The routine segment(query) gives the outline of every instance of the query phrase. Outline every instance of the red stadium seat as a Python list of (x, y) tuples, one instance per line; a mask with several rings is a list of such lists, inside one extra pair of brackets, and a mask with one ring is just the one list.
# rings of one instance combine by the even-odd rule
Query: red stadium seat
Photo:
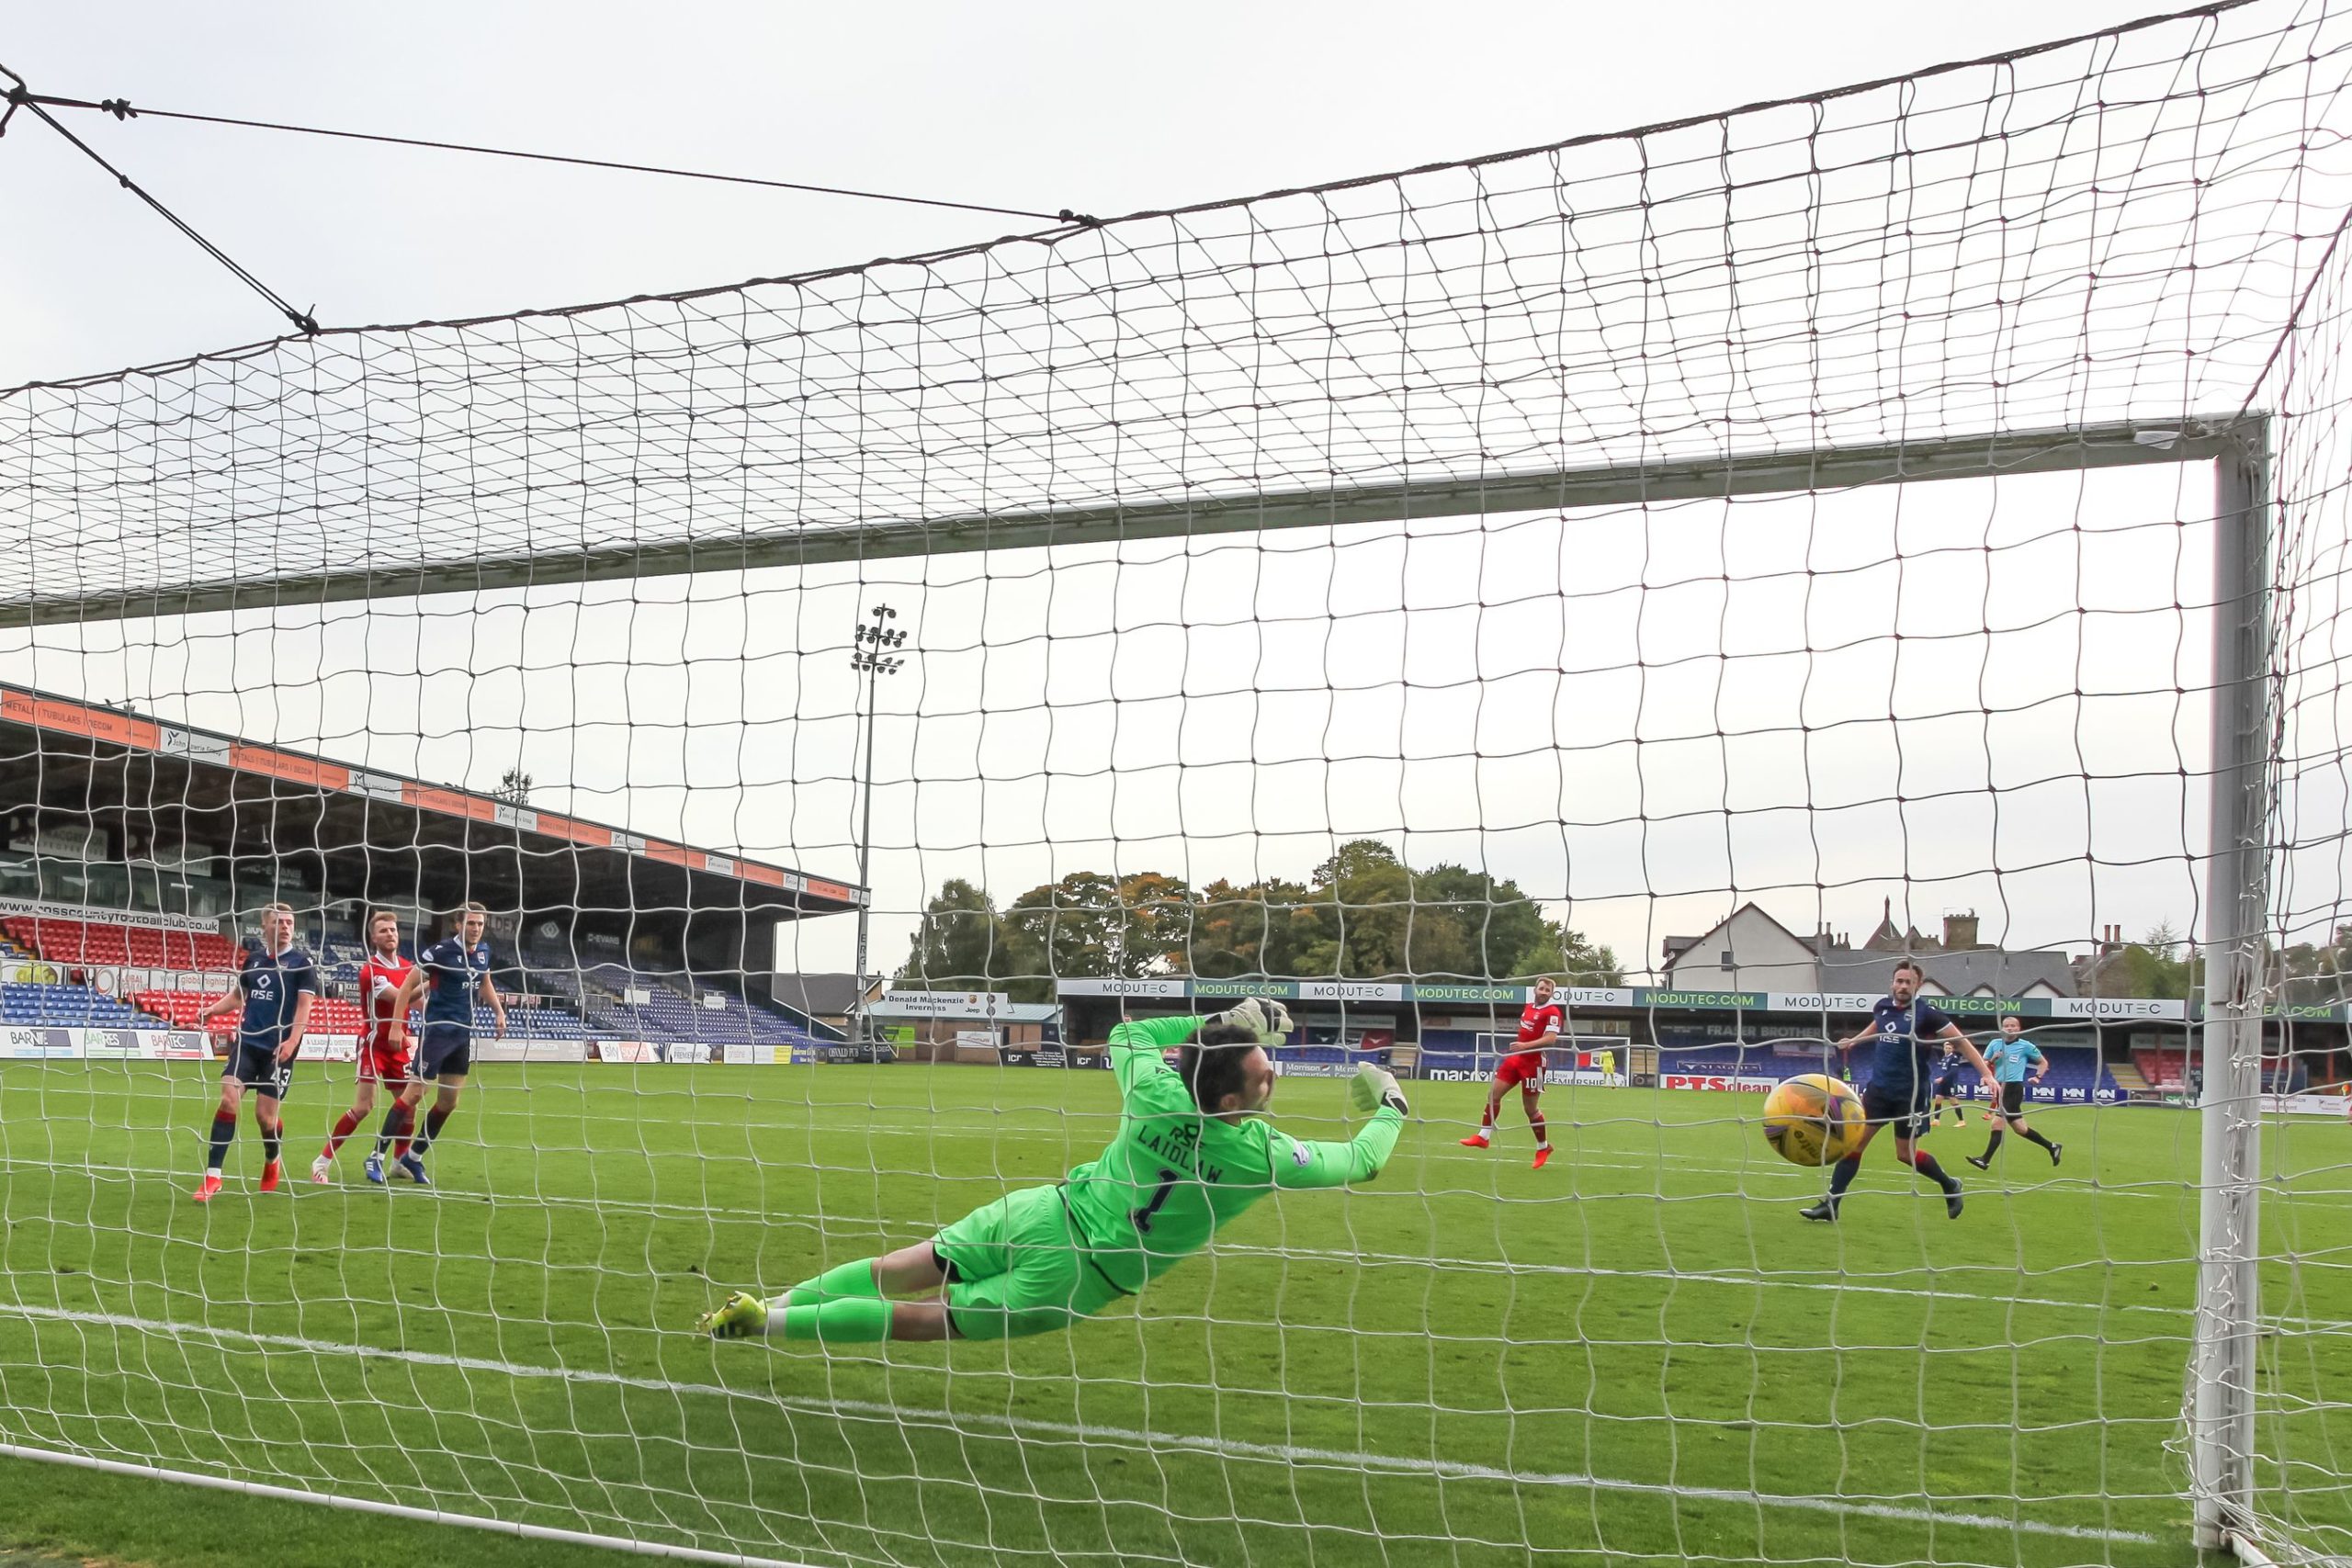
[[(163, 1019), (175, 1030), (196, 1029), (195, 1016), (214, 999), (212, 996), (198, 992), (150, 990), (133, 993), (130, 1000), (140, 1009)], [(212, 1021), (207, 1028), (215, 1037), (233, 1033), (237, 1026), (237, 1014), (232, 1013), (227, 1017)]]
[[(134, 993), (130, 998), (134, 1005), (164, 1020), (178, 1030), (193, 1029), (195, 1016), (214, 999), (214, 993), (150, 990)], [(363, 1032), (368, 1019), (359, 1005), (345, 999), (321, 997), (314, 999), (308, 1025), (309, 1032), (354, 1036)], [(228, 1034), (236, 1029), (236, 1014), (209, 1024), (212, 1034)]]
[(232, 972), (238, 965), (242, 953), (237, 943), (214, 932), (195, 932), (103, 922), (46, 918), (14, 917), (0, 924), (10, 939), (52, 963), (111, 964), (188, 971)]

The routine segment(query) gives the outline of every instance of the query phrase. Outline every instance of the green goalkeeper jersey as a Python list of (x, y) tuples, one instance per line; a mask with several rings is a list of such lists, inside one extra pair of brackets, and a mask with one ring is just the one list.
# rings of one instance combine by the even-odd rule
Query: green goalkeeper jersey
[(1187, 1016), (1128, 1021), (1114, 1028), (1108, 1040), (1124, 1106), (1117, 1134), (1100, 1156), (1071, 1170), (1066, 1182), (1069, 1210), (1096, 1265), (1113, 1283), (1130, 1292), (1208, 1244), (1216, 1231), (1276, 1189), (1329, 1188), (1370, 1179), (1381, 1170), (1397, 1141), (1403, 1119), (1396, 1109), (1383, 1105), (1351, 1141), (1310, 1142), (1295, 1139), (1257, 1117), (1231, 1122), (1202, 1113), (1178, 1074), (1163, 1060), (1163, 1051), (1189, 1041), (1204, 1020)]

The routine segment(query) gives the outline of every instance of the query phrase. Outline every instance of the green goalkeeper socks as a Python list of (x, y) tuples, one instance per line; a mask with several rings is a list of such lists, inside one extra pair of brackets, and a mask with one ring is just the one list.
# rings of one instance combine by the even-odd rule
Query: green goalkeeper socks
[(797, 1285), (770, 1303), (765, 1334), (791, 1340), (819, 1340), (838, 1343), (877, 1342), (889, 1338), (893, 1304), (884, 1297), (876, 1278), (874, 1258), (863, 1258), (834, 1266), (815, 1278)]
[(788, 1340), (815, 1340), (834, 1343), (880, 1342), (889, 1337), (894, 1303), (872, 1295), (862, 1298), (837, 1298), (816, 1304), (789, 1305), (781, 1314), (781, 1337)]
[(833, 1301), (860, 1300), (880, 1301), (883, 1296), (875, 1277), (874, 1259), (864, 1258), (835, 1266), (814, 1279), (790, 1288), (781, 1302), (786, 1308), (818, 1305)]

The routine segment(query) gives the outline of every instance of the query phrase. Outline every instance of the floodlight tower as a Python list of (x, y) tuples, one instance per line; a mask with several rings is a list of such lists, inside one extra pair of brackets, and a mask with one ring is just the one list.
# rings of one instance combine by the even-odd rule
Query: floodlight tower
[(862, 820), (858, 839), (858, 874), (859, 895), (855, 947), (855, 992), (853, 998), (850, 1035), (853, 1043), (867, 1043), (868, 1034), (865, 998), (871, 886), (869, 874), (872, 829), (872, 796), (874, 779), (874, 729), (879, 678), (899, 672), (906, 659), (893, 651), (902, 646), (908, 635), (903, 629), (890, 629), (887, 624), (898, 616), (894, 607), (878, 604), (870, 613), (871, 625), (862, 622), (855, 625), (852, 665), (861, 678), (858, 711), (861, 729), (859, 750), (863, 754), (862, 781)]

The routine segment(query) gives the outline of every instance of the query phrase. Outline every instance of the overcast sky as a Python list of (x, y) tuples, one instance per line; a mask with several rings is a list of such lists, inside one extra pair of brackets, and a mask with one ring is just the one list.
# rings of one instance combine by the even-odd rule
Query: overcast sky
[[(2203, 756), (2205, 660), (2206, 481), (2154, 471), (1939, 487), (1901, 508), (1876, 498), (1702, 506), (1568, 529), (1514, 522), (1323, 532), (1025, 558), (1018, 551), (838, 572), (677, 581), (479, 615), (448, 604), (343, 607), (323, 629), (246, 618), (51, 635), (5, 663), (16, 676), (479, 786), (518, 760), (583, 813), (841, 875), (854, 870), (841, 625), (890, 581), (922, 650), (881, 739), (876, 906), (904, 912), (947, 874), (979, 877), (1002, 897), (1077, 868), (1296, 875), (1351, 833), (1516, 876), (1636, 964), (1752, 891), (1792, 925), (1866, 928), (1888, 897), (1922, 925), (1963, 908), (2018, 946), (2085, 942), (2103, 923), (2191, 922), (2203, 796), (2180, 762)], [(522, 6), (59, 8), (15, 19), (0, 60), (47, 92), (1108, 216), (1541, 143), (1891, 74), (2128, 20), (2132, 6), (2035, 5), (1186, 7), (1180, 13), (1071, 7), (691, 7)], [(86, 114), (68, 122), (222, 248), (327, 324), (443, 320), (770, 276), (1036, 227), (1023, 220)], [(45, 130), (20, 115), (0, 144), (0, 191), (15, 234), (0, 254), (0, 385), (141, 365), (276, 335), (269, 310)], [(846, 921), (802, 931), (793, 967), (846, 966)], [(1924, 594), (1897, 559), (1942, 553), (1962, 575)], [(878, 923), (876, 961), (897, 961), (907, 922)], [(458, 712), (430, 695), (455, 671), (467, 682)], [(1835, 593), (1803, 584), (1828, 558)]]
[[(1789, 3), (1330, 5), (1190, 4), (1177, 9), (1069, 5), (537, 4), (271, 5), (146, 3), (13, 7), (0, 59), (40, 91), (176, 109), (467, 141), (1104, 217), (1531, 146), (1860, 82), (2097, 29), (2148, 12), (2109, 0), (1984, 0), (1965, 7), (1810, 0)], [(278, 292), (335, 326), (442, 320), (683, 289), (927, 250), (1039, 226), (1017, 220), (158, 121), (125, 123), (78, 113), (70, 126)], [(0, 147), (10, 242), (0, 254), (0, 386), (149, 364), (277, 334), (271, 310), (55, 136), (20, 115)]]

